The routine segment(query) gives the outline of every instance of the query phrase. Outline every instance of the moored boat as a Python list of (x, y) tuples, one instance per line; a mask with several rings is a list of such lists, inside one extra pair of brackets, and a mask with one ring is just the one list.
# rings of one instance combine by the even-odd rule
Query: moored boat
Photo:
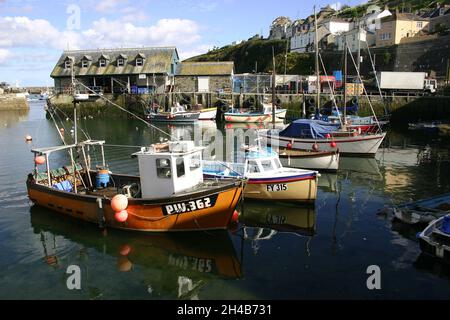
[(317, 145), (317, 150), (329, 151), (338, 149), (341, 155), (375, 156), (387, 133), (373, 134), (360, 134), (354, 131), (338, 131), (340, 126), (321, 121), (307, 120), (298, 120), (291, 123), (288, 127), (281, 131), (277, 130), (262, 130), (259, 135), (269, 145), (276, 147), (286, 147), (290, 146), (293, 149), (301, 149), (306, 150), (311, 149), (313, 145)]
[[(229, 180), (213, 181), (204, 180), (202, 169), (202, 148), (196, 147), (192, 141), (171, 142), (145, 147), (133, 155), (139, 159), (139, 176), (113, 174), (103, 167), (99, 172), (90, 169), (90, 161), (85, 152), (90, 147), (100, 147), (103, 155), (104, 141), (86, 141), (78, 144), (31, 150), (35, 155), (36, 166), (34, 172), (28, 175), (27, 186), (29, 198), (35, 204), (66, 215), (106, 227), (128, 230), (152, 232), (193, 231), (226, 229), (232, 221), (235, 210), (244, 188), (244, 181), (239, 178)], [(69, 152), (72, 160), (69, 166), (50, 170), (49, 157), (55, 152)], [(85, 165), (75, 164), (73, 160), (73, 150), (82, 150)], [(39, 170), (39, 165), (46, 163), (47, 169), (44, 173)], [(105, 166), (104, 156), (102, 160)]]
[(200, 112), (199, 119), (200, 120), (216, 120), (217, 112), (217, 108), (206, 108), (208, 109), (193, 110), (196, 112)]
[(284, 168), (281, 163), (276, 152), (269, 148), (266, 149), (256, 148), (250, 148), (245, 157), (245, 163), (222, 163), (208, 161), (204, 161), (204, 173), (206, 177), (215, 178), (227, 178), (241, 176), (248, 179), (244, 192), (245, 198), (263, 200), (269, 200), (308, 203), (314, 203), (317, 196), (317, 188), (319, 173), (315, 171), (290, 168)]
[(393, 208), (393, 212), (396, 218), (405, 223), (410, 224), (427, 224), (450, 213), (450, 194), (446, 194), (428, 199), (421, 200), (404, 204)]
[(158, 111), (152, 110), (146, 114), (146, 118), (152, 122), (181, 122), (179, 123), (188, 122), (195, 122), (199, 120), (201, 113), (197, 111), (187, 111), (184, 106), (177, 103), (174, 107), (170, 108), (170, 111), (167, 112), (163, 111)]
[(419, 239), (420, 247), (423, 253), (438, 258), (442, 259), (446, 262), (450, 262), (450, 214), (445, 216), (431, 222), (425, 230), (418, 235)]
[[(272, 122), (272, 115), (273, 117), (272, 109), (272, 105), (267, 104), (263, 104), (263, 110), (259, 112), (249, 112), (241, 111), (238, 109), (233, 109), (229, 112), (225, 113), (224, 116), (226, 122), (235, 123), (261, 123)], [(278, 109), (276, 106), (275, 114), (275, 118), (276, 116), (275, 122), (283, 122), (286, 116), (287, 110), (285, 109)]]
[(330, 171), (334, 171), (338, 170), (339, 166), (339, 150), (327, 151), (301, 150), (292, 149), (288, 148), (280, 148), (278, 151), (280, 160), (283, 166), (287, 167), (304, 169), (325, 170)]

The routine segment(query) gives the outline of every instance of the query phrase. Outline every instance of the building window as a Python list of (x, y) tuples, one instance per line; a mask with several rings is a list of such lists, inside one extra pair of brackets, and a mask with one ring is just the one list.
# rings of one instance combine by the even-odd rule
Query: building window
[(82, 68), (87, 68), (89, 66), (89, 62), (87, 60), (83, 60), (82, 63)]
[(99, 62), (99, 66), (102, 67), (106, 67), (106, 60), (105, 59), (101, 59)]
[(65, 69), (70, 69), (72, 65), (72, 61), (70, 60), (66, 60), (65, 63)]
[(417, 28), (423, 28), (423, 23), (424, 22), (421, 21), (417, 22)]
[(391, 34), (389, 33), (383, 33), (385, 34), (381, 34), (381, 40), (390, 40), (391, 38)]
[(124, 59), (120, 58), (122, 59), (118, 59), (117, 64), (118, 67), (122, 67), (126, 64), (125, 63)]
[(170, 179), (172, 177), (171, 164), (170, 160), (168, 159), (158, 159), (156, 160), (156, 164), (157, 174), (158, 178), (166, 179)]
[(137, 58), (136, 61), (136, 66), (143, 66), (143, 62), (144, 62), (142, 58)]
[(177, 176), (179, 178), (185, 176), (185, 169), (184, 158), (179, 158), (176, 160)]

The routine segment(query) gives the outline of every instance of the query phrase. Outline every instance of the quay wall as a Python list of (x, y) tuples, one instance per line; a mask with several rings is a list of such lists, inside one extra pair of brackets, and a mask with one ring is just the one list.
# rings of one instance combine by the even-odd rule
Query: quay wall
[[(387, 96), (383, 98), (374, 95), (369, 96), (371, 103), (370, 105), (366, 96), (360, 96), (360, 106), (358, 114), (362, 116), (372, 115), (371, 105), (377, 116), (383, 116), (387, 113), (391, 115), (391, 121), (400, 123), (431, 120), (450, 119), (450, 97), (444, 96)], [(220, 107), (224, 104), (245, 105), (250, 105), (257, 101), (262, 101), (263, 97), (259, 97), (255, 94), (228, 94), (206, 93), (179, 93), (175, 94), (143, 95), (105, 95), (103, 96), (119, 106), (142, 116), (146, 107), (150, 105), (152, 100), (161, 105), (169, 105), (174, 101), (180, 101), (184, 103), (192, 102), (201, 104), (205, 107)], [(301, 117), (304, 103), (306, 112), (314, 110), (316, 94), (277, 94), (277, 103), (288, 110), (287, 118), (294, 119)], [(79, 112), (80, 116), (99, 114), (118, 116), (126, 115), (123, 111), (111, 105), (102, 98), (97, 98), (79, 104)], [(50, 104), (67, 113), (71, 114), (73, 109), (72, 96), (61, 94), (51, 98)], [(328, 107), (333, 106), (331, 94), (322, 94), (320, 104)], [(343, 106), (343, 97), (337, 94), (335, 98), (338, 106)], [(348, 101), (357, 98), (349, 95)]]
[(0, 97), (0, 110), (28, 110), (29, 106), (27, 101), (25, 97), (21, 97), (16, 95), (17, 94), (1, 94)]

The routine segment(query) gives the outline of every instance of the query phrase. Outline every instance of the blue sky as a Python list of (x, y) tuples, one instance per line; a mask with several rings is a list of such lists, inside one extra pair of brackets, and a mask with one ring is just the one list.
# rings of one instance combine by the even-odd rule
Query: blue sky
[(321, 8), (328, 4), (337, 5), (356, 5), (366, 1), (360, 0), (323, 1), (283, 0), (141, 0), (80, 0), (76, 1), (8, 0), (0, 0), (0, 80), (15, 84), (18, 80), (21, 86), (51, 85), (50, 73), (61, 52), (66, 49), (80, 49), (147, 46), (176, 46), (182, 58), (186, 58), (202, 53), (215, 46), (222, 46), (237, 40), (246, 39), (257, 33), (267, 36), (271, 22), (278, 16), (285, 15), (294, 19), (304, 17), (312, 13), (314, 4)]

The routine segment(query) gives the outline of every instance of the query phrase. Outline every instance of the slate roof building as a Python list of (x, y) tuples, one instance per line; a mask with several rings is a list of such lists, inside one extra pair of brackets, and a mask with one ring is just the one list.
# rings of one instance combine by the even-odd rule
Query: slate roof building
[(178, 53), (176, 47), (156, 47), (152, 48), (148, 48), (83, 50), (75, 51), (64, 51), (53, 70), (50, 76), (54, 79), (56, 92), (63, 92), (71, 88), (71, 84), (72, 64), (73, 64), (73, 72), (76, 79), (96, 91), (100, 91), (104, 93), (120, 93), (124, 92), (139, 93), (164, 92), (173, 85), (175, 73), (180, 62)]
[(197, 93), (214, 92), (231, 92), (232, 90), (234, 71), (234, 62), (227, 62), (183, 62), (179, 64), (176, 72), (175, 83), (175, 91), (184, 92), (193, 92)]

